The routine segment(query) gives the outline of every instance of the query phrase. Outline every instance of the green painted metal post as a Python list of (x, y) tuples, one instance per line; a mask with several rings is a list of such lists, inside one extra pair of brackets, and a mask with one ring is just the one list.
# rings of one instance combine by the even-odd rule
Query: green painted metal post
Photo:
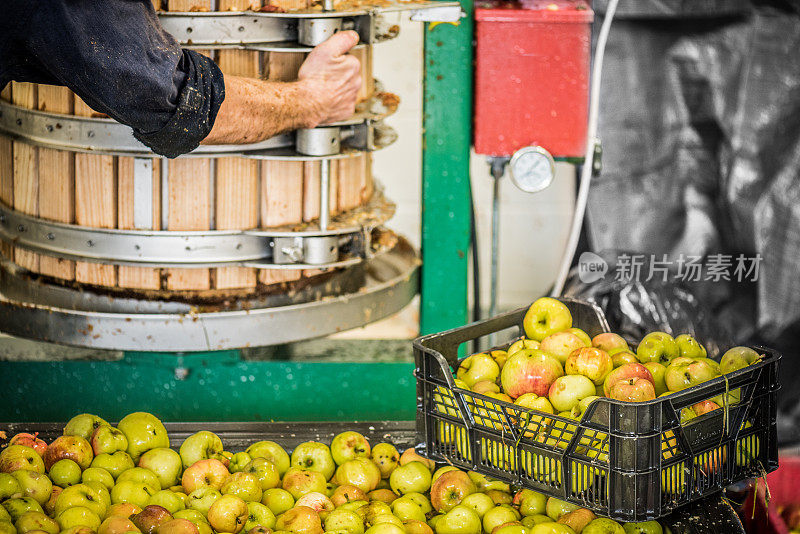
[(426, 24), (424, 52), (424, 81), (422, 230), (421, 331), (426, 334), (463, 325), (467, 320), (467, 289), (470, 227), (469, 164), (472, 118), (472, 99), (473, 23), (472, 0), (461, 0), (462, 8), (468, 15), (457, 24)]

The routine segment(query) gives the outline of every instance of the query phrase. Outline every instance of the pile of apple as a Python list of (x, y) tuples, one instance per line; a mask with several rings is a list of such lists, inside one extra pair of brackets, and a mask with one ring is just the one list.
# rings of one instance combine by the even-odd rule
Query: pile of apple
[[(603, 333), (591, 338), (582, 330), (573, 326), (571, 312), (562, 302), (551, 298), (541, 298), (532, 304), (525, 316), (523, 324), (526, 337), (516, 341), (506, 349), (474, 354), (463, 360), (457, 370), (455, 383), (458, 387), (501, 401), (513, 403), (523, 408), (578, 420), (591, 402), (601, 397), (630, 402), (643, 402), (674, 393), (748, 366), (760, 360), (761, 356), (749, 347), (734, 347), (726, 352), (719, 363), (707, 357), (706, 349), (690, 335), (682, 334), (674, 338), (665, 332), (653, 332), (646, 335), (633, 352), (623, 337), (613, 333)], [(682, 422), (739, 401), (739, 390), (697, 403), (681, 412)], [(474, 412), (487, 418), (484, 408), (477, 408)]]
[(390, 442), (371, 445), (363, 435), (350, 431), (336, 435), (329, 446), (315, 441), (299, 444), (290, 454), (274, 441), (260, 441), (235, 454), (224, 450), (219, 436), (204, 430), (187, 437), (177, 452), (170, 448), (165, 426), (150, 413), (138, 412), (124, 417), (115, 428), (96, 415), (80, 414), (68, 422), (62, 435), (49, 444), (31, 434), (16, 434), (0, 454), (0, 534), (203, 534), (220, 533), (241, 534), (541, 534), (662, 533), (662, 527), (656, 522), (620, 524), (573, 505), (527, 489), (514, 492), (507, 484), (449, 466), (439, 468), (410, 448), (401, 454)]

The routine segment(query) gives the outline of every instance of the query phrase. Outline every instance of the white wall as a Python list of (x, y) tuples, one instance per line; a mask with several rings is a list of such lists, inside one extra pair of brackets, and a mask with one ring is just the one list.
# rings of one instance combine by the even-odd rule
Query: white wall
[[(522, 306), (545, 292), (554, 280), (573, 209), (574, 189), (574, 174), (571, 166), (559, 164), (556, 181), (548, 190), (534, 195), (520, 192), (506, 176), (501, 185), (501, 220), (499, 304), (502, 309)], [(417, 248), (420, 243), (421, 198), (422, 58), (423, 24), (408, 21), (406, 16), (396, 15), (401, 29), (399, 38), (374, 46), (374, 75), (388, 90), (401, 96), (399, 111), (387, 121), (400, 135), (395, 145), (374, 154), (374, 175), (385, 185), (387, 196), (397, 203), (397, 213), (388, 226), (406, 236)], [(488, 306), (490, 251), (491, 191), (492, 184), (485, 157), (473, 155), (471, 163), (472, 180), (476, 202), (484, 304)], [(369, 329), (360, 329), (359, 337), (391, 337), (392, 328), (384, 322), (371, 334)], [(397, 319), (397, 332), (408, 332), (409, 323), (417, 320), (417, 314), (411, 309)]]

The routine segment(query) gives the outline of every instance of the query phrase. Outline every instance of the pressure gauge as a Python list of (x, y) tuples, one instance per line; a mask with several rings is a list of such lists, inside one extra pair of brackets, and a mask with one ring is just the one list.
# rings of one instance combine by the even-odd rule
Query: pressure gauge
[(511, 177), (516, 186), (523, 191), (531, 193), (539, 192), (547, 188), (551, 183), (555, 174), (555, 163), (553, 157), (544, 148), (537, 146), (529, 146), (518, 150), (510, 160)]

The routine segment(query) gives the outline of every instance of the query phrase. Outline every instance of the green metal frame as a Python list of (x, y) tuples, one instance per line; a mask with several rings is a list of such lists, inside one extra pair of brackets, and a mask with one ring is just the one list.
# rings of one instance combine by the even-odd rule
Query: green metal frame
[(467, 289), (471, 210), (469, 164), (471, 140), (472, 112), (473, 13), (472, 0), (460, 0), (466, 15), (458, 24), (427, 24), (425, 34), (424, 58), (422, 238), (421, 305), (420, 329), (423, 335), (464, 325), (467, 320)]
[[(0, 388), (6, 401), (0, 403), (0, 421), (64, 421), (81, 411), (95, 412), (112, 421), (134, 410), (152, 411), (167, 421), (284, 420), (305, 421), (410, 420), (416, 417), (416, 389), (409, 355), (386, 362), (366, 362), (362, 359), (315, 362), (287, 361), (279, 358), (267, 361), (245, 361), (238, 350), (187, 354), (126, 353), (120, 361), (50, 361), (0, 362)], [(426, 334), (463, 325), (467, 319), (467, 281), (471, 210), (469, 172), (472, 113), (472, 0), (461, 0), (467, 16), (458, 24), (427, 24), (425, 29), (422, 242), (424, 260), (422, 268), (421, 331)]]

